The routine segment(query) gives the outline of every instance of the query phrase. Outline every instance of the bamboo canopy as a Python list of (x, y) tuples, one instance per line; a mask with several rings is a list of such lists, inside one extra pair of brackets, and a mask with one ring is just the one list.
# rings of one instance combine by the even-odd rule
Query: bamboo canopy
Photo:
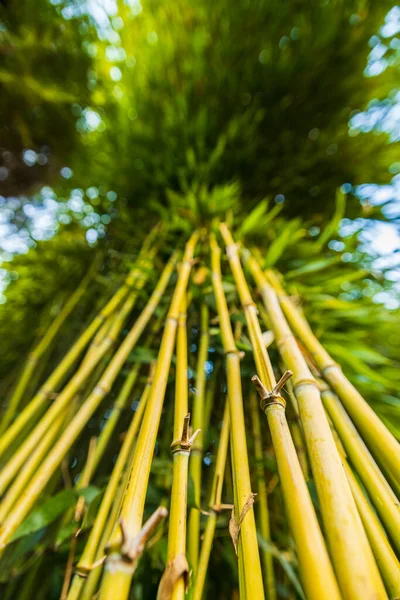
[[(278, 600), (282, 581), (289, 581), (295, 596), (311, 600), (371, 600), (400, 598), (400, 513), (398, 495), (400, 452), (397, 440), (332, 360), (284, 289), (285, 279), (263, 267), (260, 255), (237, 243), (228, 224), (214, 222), (205, 228), (198, 228), (174, 251), (161, 250), (163, 231), (157, 225), (142, 244), (126, 278), (88, 324), (84, 325), (70, 348), (29, 399), (27, 382), (33, 369), (30, 354), (9, 397), (0, 437), (0, 532), (0, 572), (26, 535), (40, 531), (34, 520), (47, 518), (52, 547), (68, 546), (60, 591), (62, 600), (127, 600), (140, 593), (141, 568), (147, 568), (151, 550), (163, 547), (157, 559), (162, 568), (151, 588), (159, 600), (202, 600), (212, 594), (207, 585), (221, 546), (228, 555), (237, 582), (232, 592), (244, 600)], [(33, 354), (37, 363), (85, 294), (93, 276), (91, 271), (63, 308)], [(67, 489), (54, 493), (64, 485), (69, 458), (101, 412), (104, 423), (84, 451), (80, 473)], [(57, 494), (70, 495), (68, 509), (51, 518), (44, 511), (44, 497), (57, 498)], [(34, 566), (18, 598), (29, 597), (27, 589), (41, 571), (46, 550), (32, 554)], [(277, 516), (286, 524), (292, 547), (286, 557), (280, 550), (275, 525)], [(103, 466), (112, 461), (108, 477)]]

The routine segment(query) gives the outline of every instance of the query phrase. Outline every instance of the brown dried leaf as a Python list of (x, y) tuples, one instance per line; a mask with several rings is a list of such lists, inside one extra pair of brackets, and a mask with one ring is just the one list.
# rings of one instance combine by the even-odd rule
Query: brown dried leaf
[(175, 585), (179, 578), (183, 576), (185, 580), (185, 587), (188, 588), (189, 578), (189, 566), (186, 558), (184, 554), (179, 554), (166, 567), (158, 588), (157, 600), (169, 600), (172, 596)]
[(240, 532), (240, 528), (244, 518), (246, 514), (252, 507), (254, 503), (255, 493), (251, 493), (248, 499), (243, 507), (241, 512), (239, 516), (238, 522), (235, 517), (234, 508), (232, 509), (231, 516), (229, 523), (229, 532), (231, 536), (235, 551), (237, 556), (238, 544)]

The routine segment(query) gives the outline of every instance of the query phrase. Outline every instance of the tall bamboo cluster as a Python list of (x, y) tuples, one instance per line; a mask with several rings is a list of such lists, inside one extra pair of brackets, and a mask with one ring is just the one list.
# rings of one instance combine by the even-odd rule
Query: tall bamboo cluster
[[(3, 571), (12, 575), (5, 587), (5, 598), (27, 598), (45, 570), (47, 553), (51, 550), (62, 565), (60, 580), (61, 600), (126, 600), (146, 594), (159, 600), (200, 600), (218, 595), (217, 580), (227, 599), (223, 570), (233, 569), (229, 598), (278, 600), (284, 586), (292, 586), (293, 598), (340, 600), (400, 599), (400, 445), (315, 337), (303, 314), (286, 293), (279, 273), (263, 269), (261, 255), (237, 244), (227, 224), (215, 224), (208, 230), (197, 230), (173, 253), (163, 248), (163, 231), (158, 226), (147, 236), (124, 282), (88, 321), (58, 364), (44, 370), (35, 388), (31, 374), (45, 360), (95, 279), (95, 265), (63, 307), (21, 368), (0, 422), (0, 583)], [(288, 546), (282, 548), (281, 524), (287, 524)], [(8, 567), (19, 554), (25, 558), (14, 571)], [(69, 499), (65, 509), (54, 512), (64, 497)]]

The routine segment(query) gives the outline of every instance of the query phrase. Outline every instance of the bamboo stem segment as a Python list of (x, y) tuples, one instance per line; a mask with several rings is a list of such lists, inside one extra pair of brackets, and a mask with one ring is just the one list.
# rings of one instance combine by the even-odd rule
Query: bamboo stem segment
[(209, 506), (210, 512), (208, 516), (201, 548), (197, 572), (194, 584), (193, 595), (193, 600), (202, 600), (207, 572), (216, 525), (217, 518), (221, 510), (221, 502), (229, 438), (230, 427), (229, 406), (229, 402), (226, 401), (225, 406), (215, 468)]
[(261, 395), (261, 407), (267, 418), (274, 448), (285, 502), (286, 510), (296, 547), (302, 581), (308, 600), (324, 599), (329, 600), (340, 600), (341, 596), (309, 493), (289, 430), (285, 415), (285, 402), (280, 393), (279, 383), (271, 393), (267, 391), (257, 376), (253, 376), (252, 380)]
[(232, 469), (235, 475), (234, 479), (235, 493), (235, 515), (236, 523), (241, 522), (238, 551), (239, 565), (239, 577), (240, 587), (246, 600), (262, 600), (264, 596), (261, 567), (253, 507), (243, 514), (253, 496), (251, 488), (244, 417), (240, 369), (240, 358), (231, 327), (228, 309), (222, 283), (220, 263), (220, 250), (214, 237), (211, 240), (212, 276), (213, 287), (219, 319), (221, 336), (226, 358), (226, 366), (229, 404), (230, 408)]
[[(261, 428), (257, 403), (256, 395), (254, 392), (250, 394), (250, 407), (252, 423), (254, 449), (254, 453), (256, 461), (256, 475), (258, 502), (259, 530), (262, 536), (267, 542), (271, 542), (270, 533), (270, 526), (268, 508), (268, 500), (263, 459)], [(264, 580), (266, 591), (266, 598), (269, 600), (276, 600), (276, 596), (275, 583), (272, 554), (266, 550), (262, 550), (262, 556)]]
[(189, 472), (194, 488), (194, 499), (197, 506), (190, 509), (188, 524), (188, 557), (190, 565), (193, 570), (194, 574), (196, 574), (199, 551), (200, 523), (201, 482), (203, 455), (203, 436), (202, 432), (204, 425), (205, 397), (205, 384), (206, 380), (205, 363), (207, 359), (208, 353), (209, 336), (208, 331), (209, 323), (208, 310), (206, 305), (202, 303), (201, 310), (201, 318), (200, 339), (197, 366), (196, 375), (196, 392), (193, 407), (193, 427), (200, 430), (192, 450)]

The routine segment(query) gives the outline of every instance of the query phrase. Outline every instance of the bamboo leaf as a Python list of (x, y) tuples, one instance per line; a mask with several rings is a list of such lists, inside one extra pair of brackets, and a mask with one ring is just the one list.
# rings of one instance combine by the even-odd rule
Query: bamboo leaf
[(70, 489), (64, 490), (49, 499), (40, 507), (34, 510), (21, 525), (12, 538), (12, 542), (37, 531), (45, 527), (54, 521), (67, 510), (75, 505), (79, 496), (83, 496), (89, 505), (101, 491), (98, 487), (90, 486), (81, 490)]

